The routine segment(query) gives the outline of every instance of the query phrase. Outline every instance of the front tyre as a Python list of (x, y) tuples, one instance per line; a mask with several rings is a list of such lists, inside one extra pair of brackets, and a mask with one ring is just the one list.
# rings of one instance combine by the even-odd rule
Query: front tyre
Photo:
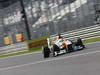
[(46, 47), (43, 47), (43, 57), (46, 58), (50, 57), (50, 48), (49, 50), (48, 46), (44, 46)]

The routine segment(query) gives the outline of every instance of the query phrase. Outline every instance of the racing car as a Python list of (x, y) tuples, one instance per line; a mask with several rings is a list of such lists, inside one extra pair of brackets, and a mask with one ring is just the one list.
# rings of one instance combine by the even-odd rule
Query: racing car
[[(43, 57), (46, 58), (50, 57), (51, 56), (55, 57), (56, 56), (68, 53), (76, 51), (82, 50), (86, 47), (85, 46), (83, 43), (81, 38), (79, 36), (75, 41), (71, 41), (69, 40), (63, 41), (62, 45), (60, 46), (63, 48), (57, 48), (56, 45), (53, 44), (52, 46), (45, 46), (41, 49), (43, 49)], [(67, 43), (67, 46), (65, 42), (69, 43), (68, 45)]]

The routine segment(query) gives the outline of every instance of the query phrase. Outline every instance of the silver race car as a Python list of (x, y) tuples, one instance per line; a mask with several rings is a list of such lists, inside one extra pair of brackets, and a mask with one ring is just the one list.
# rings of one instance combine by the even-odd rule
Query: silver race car
[[(43, 57), (46, 58), (50, 57), (51, 56), (55, 57), (56, 56), (68, 53), (76, 51), (82, 50), (86, 47), (85, 46), (83, 43), (81, 38), (77, 38), (76, 41), (65, 40), (67, 41), (63, 42), (61, 46), (61, 48), (57, 47), (58, 46), (54, 44), (51, 46), (45, 46), (42, 48), (43, 52)], [(65, 42), (69, 43), (67, 42), (71, 42), (70, 43), (66, 45), (66, 43)]]

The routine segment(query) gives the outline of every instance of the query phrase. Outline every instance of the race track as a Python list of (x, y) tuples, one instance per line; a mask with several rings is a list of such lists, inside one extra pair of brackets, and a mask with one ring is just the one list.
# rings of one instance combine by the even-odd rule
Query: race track
[(4, 58), (0, 59), (0, 75), (100, 75), (100, 42), (95, 43), (86, 45), (87, 47), (87, 48), (81, 51), (74, 52), (69, 54), (67, 54), (60, 56), (51, 58), (43, 59), (42, 54), (43, 53), (34, 53), (20, 56)]

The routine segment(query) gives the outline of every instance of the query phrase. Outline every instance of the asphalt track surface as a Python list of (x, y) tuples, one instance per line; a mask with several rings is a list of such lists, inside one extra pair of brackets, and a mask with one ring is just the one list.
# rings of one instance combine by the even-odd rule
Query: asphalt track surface
[(44, 59), (42, 56), (42, 53), (35, 53), (19, 56), (9, 57), (0, 59), (0, 75), (100, 75), (100, 42), (96, 42), (98, 43), (89, 44), (88, 43), (87, 48), (81, 51), (79, 51), (63, 55), (56, 57)]

